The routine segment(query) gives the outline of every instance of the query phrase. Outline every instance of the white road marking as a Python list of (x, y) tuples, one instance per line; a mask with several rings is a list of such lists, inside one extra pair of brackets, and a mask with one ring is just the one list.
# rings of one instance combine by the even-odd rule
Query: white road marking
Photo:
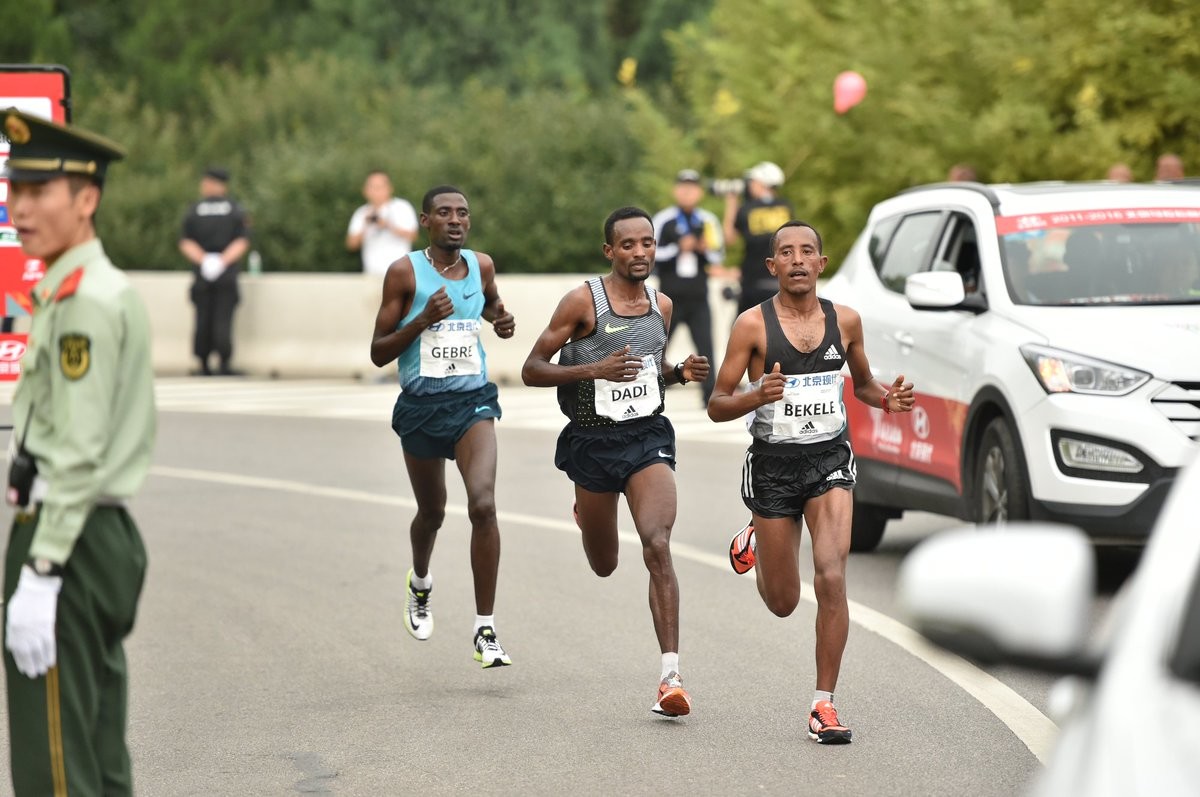
[[(1004, 723), (1043, 765), (1047, 762), (1058, 734), (1057, 725), (1006, 684), (961, 658), (936, 648), (902, 623), (865, 605), (849, 601), (851, 621), (880, 636), (921, 660), (964, 690)], [(416, 509), (416, 503), (413, 499), (288, 480), (250, 476), (206, 470), (156, 466), (151, 468), (151, 474), (156, 476), (293, 493), (327, 498)], [(573, 523), (523, 513), (498, 510), (497, 517), (506, 524), (519, 524), (578, 535), (579, 531)], [(733, 575), (726, 558), (684, 543), (673, 542), (671, 548), (674, 556), (711, 567)], [(623, 542), (640, 545), (640, 539), (635, 533), (621, 530), (617, 534)], [(466, 517), (468, 512), (465, 506), (447, 504), (447, 513)], [(815, 605), (814, 591), (811, 584), (804, 584), (802, 598)]]
[[(161, 377), (155, 380), (156, 405), (159, 411), (281, 417), (319, 418), (365, 421), (385, 425), (389, 424), (399, 387), (393, 381), (365, 383), (353, 380), (320, 379), (302, 380), (271, 380), (240, 378)], [(713, 424), (701, 406), (699, 388), (690, 386), (667, 391), (666, 414), (675, 428), (677, 438), (697, 442), (748, 444), (749, 437), (741, 423)], [(498, 428), (558, 432), (567, 421), (559, 410), (554, 390), (501, 385), (499, 391), (503, 415)], [(0, 405), (10, 405), (15, 384), (0, 382)]]
[[(366, 383), (353, 380), (270, 380), (242, 378), (161, 377), (155, 380), (156, 406), (161, 413), (180, 412), (366, 421), (390, 426), (398, 386), (393, 381)], [(700, 405), (699, 386), (668, 389), (665, 413), (674, 426), (677, 439), (698, 442), (749, 444), (749, 436), (741, 422), (714, 424)], [(499, 429), (559, 432), (566, 422), (557, 405), (555, 390), (501, 385), (499, 395), (503, 416), (499, 423)], [(10, 405), (16, 382), (0, 382), (0, 405)]]

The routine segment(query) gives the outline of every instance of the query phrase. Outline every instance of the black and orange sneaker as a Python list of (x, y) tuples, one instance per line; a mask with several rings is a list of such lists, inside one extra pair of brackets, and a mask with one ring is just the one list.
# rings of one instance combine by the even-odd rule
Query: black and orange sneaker
[(671, 672), (661, 681), (657, 701), (651, 710), (663, 716), (672, 717), (684, 716), (690, 713), (691, 705), (691, 699), (687, 692), (683, 689), (680, 675), (676, 672)]
[(756, 541), (754, 537), (754, 528), (752, 520), (736, 534), (731, 541), (729, 551), (730, 563), (734, 572), (740, 575), (747, 573), (756, 565)]
[(818, 702), (811, 712), (808, 732), (809, 738), (821, 744), (847, 744), (851, 742), (852, 733), (850, 729), (840, 724), (838, 718), (836, 709), (830, 701), (823, 700)]

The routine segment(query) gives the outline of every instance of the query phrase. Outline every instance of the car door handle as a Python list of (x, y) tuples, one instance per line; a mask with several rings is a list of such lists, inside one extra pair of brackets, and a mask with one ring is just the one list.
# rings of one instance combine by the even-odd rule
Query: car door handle
[(909, 347), (914, 346), (915, 340), (911, 334), (901, 331), (893, 333), (893, 339), (902, 346)]

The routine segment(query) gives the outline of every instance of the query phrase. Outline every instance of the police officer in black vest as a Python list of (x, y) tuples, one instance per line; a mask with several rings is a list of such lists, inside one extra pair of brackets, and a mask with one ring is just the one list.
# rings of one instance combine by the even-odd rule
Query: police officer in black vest
[(200, 185), (201, 200), (191, 206), (183, 221), (179, 249), (192, 264), (195, 277), (191, 290), (191, 299), (196, 307), (194, 352), (200, 363), (199, 374), (212, 375), (210, 357), (215, 351), (219, 360), (219, 374), (230, 375), (234, 373), (231, 365), (232, 347), (232, 319), (239, 296), (237, 280), (240, 260), (250, 248), (249, 226), (245, 210), (228, 195), (229, 173), (224, 169), (211, 167), (203, 173)]

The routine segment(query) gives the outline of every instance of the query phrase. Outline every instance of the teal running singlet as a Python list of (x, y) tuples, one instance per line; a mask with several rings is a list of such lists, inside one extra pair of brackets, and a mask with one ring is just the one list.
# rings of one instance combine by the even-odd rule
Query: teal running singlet
[(433, 293), (444, 286), (453, 304), (452, 314), (424, 331), (398, 358), (398, 374), (402, 390), (413, 395), (426, 395), (474, 390), (487, 384), (486, 356), (480, 335), (483, 324), (481, 314), (485, 303), (478, 260), (474, 250), (462, 249), (461, 255), (468, 268), (467, 277), (457, 280), (446, 279), (439, 273), (422, 251), (414, 251), (409, 254), (413, 269), (416, 287), (409, 312), (399, 321), (398, 329), (409, 323), (422, 312)]

